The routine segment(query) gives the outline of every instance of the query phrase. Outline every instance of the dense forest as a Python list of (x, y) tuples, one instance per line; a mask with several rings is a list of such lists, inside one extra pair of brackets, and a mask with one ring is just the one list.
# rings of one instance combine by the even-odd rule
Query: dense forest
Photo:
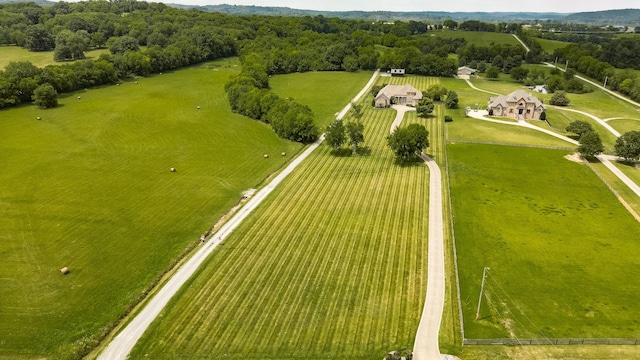
[[(250, 55), (268, 75), (312, 71), (349, 71), (398, 68), (405, 68), (408, 73), (447, 77), (455, 75), (458, 65), (476, 66), (482, 71), (493, 66), (506, 73), (510, 73), (524, 62), (534, 63), (555, 58), (570, 62), (576, 70), (603, 81), (608, 77), (610, 85), (636, 99), (640, 98), (640, 83), (632, 71), (615, 71), (624, 68), (640, 69), (640, 45), (630, 38), (614, 38), (595, 44), (588, 39), (546, 55), (534, 37), (514, 23), (489, 23), (472, 20), (459, 23), (450, 20), (437, 25), (412, 20), (389, 22), (306, 16), (293, 17), (271, 16), (240, 16), (174, 8), (163, 4), (132, 0), (92, 0), (71, 3), (61, 2), (42, 7), (34, 3), (9, 3), (0, 5), (0, 45), (15, 45), (34, 51), (53, 51), (53, 57), (59, 64), (38, 68), (27, 62), (10, 63), (0, 74), (0, 108), (33, 101), (34, 91), (40, 86), (49, 85), (59, 94), (98, 85), (115, 83), (122, 78), (147, 75), (228, 56), (239, 56), (243, 63)], [(461, 38), (444, 38), (431, 36), (430, 32), (444, 27), (476, 31), (518, 33), (531, 49), (528, 53), (519, 45), (492, 44), (488, 46), (471, 45)], [(84, 59), (86, 50), (108, 48), (110, 52), (92, 60)], [(255, 87), (263, 91), (268, 91), (268, 83)], [(252, 117), (268, 121), (267, 113)], [(252, 113), (231, 104), (235, 111)]]

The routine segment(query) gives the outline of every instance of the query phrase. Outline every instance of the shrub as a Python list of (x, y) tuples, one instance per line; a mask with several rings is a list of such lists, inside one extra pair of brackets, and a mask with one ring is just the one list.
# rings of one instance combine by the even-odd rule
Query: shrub
[(452, 122), (453, 120), (451, 116), (447, 115), (444, 117), (444, 121), (447, 122)]
[(540, 120), (545, 121), (546, 121), (546, 113), (544, 110), (540, 115)]

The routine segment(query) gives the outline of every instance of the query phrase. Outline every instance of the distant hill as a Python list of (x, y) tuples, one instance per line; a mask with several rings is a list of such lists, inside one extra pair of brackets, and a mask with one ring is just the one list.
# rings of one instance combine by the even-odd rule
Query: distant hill
[(577, 23), (613, 25), (626, 25), (630, 26), (635, 25), (640, 25), (640, 9), (620, 9), (618, 10), (611, 10), (592, 12), (585, 12), (577, 13), (566, 16), (564, 20), (568, 22)]
[(14, 3), (23, 2), (33, 2), (42, 7), (46, 6), (50, 6), (56, 3), (52, 1), (42, 0), (0, 0), (0, 4)]
[(204, 11), (217, 12), (234, 15), (255, 15), (278, 16), (314, 16), (321, 15), (327, 17), (336, 17), (348, 19), (383, 20), (389, 20), (440, 21), (448, 19), (452, 19), (457, 21), (474, 20), (480, 20), (490, 22), (513, 21), (554, 20), (563, 18), (568, 14), (554, 13), (525, 13), (505, 12), (501, 13), (469, 12), (440, 12), (436, 11), (418, 12), (402, 12), (380, 11), (371, 12), (365, 11), (324, 11), (295, 9), (286, 7), (275, 7), (232, 5), (207, 5), (203, 6), (172, 4), (166, 4), (173, 7), (187, 9), (196, 9)]

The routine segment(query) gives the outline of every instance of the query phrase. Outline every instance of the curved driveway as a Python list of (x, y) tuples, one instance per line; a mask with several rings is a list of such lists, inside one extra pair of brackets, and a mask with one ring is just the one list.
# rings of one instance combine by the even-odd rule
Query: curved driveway
[[(97, 358), (101, 360), (124, 360), (147, 328), (163, 309), (169, 301), (193, 274), (210, 254), (267, 196), (270, 192), (312, 152), (317, 148), (324, 139), (324, 134), (292, 162), (267, 185), (255, 194), (237, 213), (214, 234), (208, 242), (204, 245), (187, 261), (180, 267), (170, 279), (151, 299), (133, 319), (111, 342)], [(377, 79), (379, 72), (376, 71), (367, 84), (353, 100), (355, 103)], [(350, 102), (340, 113), (337, 118), (341, 119), (345, 115), (351, 106)]]
[[(425, 154), (420, 155), (429, 168), (430, 176), (429, 184), (428, 241), (428, 248), (427, 271), (428, 275), (426, 297), (420, 322), (417, 331), (413, 351), (413, 360), (427, 360), (442, 359), (439, 349), (438, 337), (443, 313), (445, 294), (444, 240), (442, 191), (441, 172), (435, 161)], [(391, 126), (390, 132), (394, 131), (401, 123), (406, 111), (415, 111), (415, 108), (405, 106), (395, 105), (391, 107), (397, 111), (396, 117)]]

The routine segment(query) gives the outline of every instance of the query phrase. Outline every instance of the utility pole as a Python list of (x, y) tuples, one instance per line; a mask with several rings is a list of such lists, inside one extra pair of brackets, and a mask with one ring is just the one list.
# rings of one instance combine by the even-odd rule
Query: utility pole
[(483, 292), (485, 282), (487, 275), (487, 271), (491, 269), (488, 267), (484, 267), (481, 286), (480, 293), (477, 310), (475, 318), (475, 320), (478, 320), (479, 316), (481, 303)]
[(566, 61), (565, 71), (568, 70), (568, 66), (569, 60)]
[(604, 84), (605, 89), (607, 84), (608, 78), (608, 76), (606, 76), (604, 83)]

